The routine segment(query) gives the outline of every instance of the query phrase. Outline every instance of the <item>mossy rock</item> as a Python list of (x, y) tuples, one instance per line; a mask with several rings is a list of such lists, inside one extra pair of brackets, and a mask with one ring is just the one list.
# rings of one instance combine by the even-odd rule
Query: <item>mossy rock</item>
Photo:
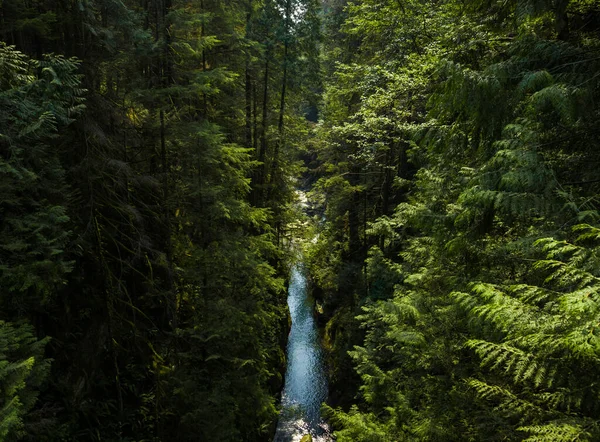
[(303, 436), (300, 442), (313, 442), (312, 436), (310, 434), (306, 434), (308, 435)]

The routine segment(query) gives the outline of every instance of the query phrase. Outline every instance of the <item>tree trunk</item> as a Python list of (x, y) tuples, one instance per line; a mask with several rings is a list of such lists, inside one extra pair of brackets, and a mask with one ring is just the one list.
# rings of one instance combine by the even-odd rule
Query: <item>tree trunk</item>
[(380, 215), (389, 215), (389, 200), (392, 181), (393, 179), (391, 165), (391, 161), (394, 155), (394, 144), (392, 144), (386, 154), (384, 165), (384, 169), (383, 174), (384, 176), (382, 188), (382, 206), (380, 211)]
[(357, 188), (358, 188), (360, 181), (360, 167), (354, 164), (350, 169), (349, 182), (354, 189), (352, 193), (351, 202), (348, 213), (349, 245), (349, 259), (354, 262), (359, 262), (359, 253), (361, 245), (359, 231), (361, 222), (359, 213), (361, 205), (360, 193)]
[[(203, 99), (203, 118), (207, 120), (208, 114), (208, 100), (207, 96), (205, 92), (202, 93)], [(206, 53), (204, 46), (203, 45), (202, 54), (202, 58), (201, 62), (202, 64), (202, 72), (206, 72), (207, 68)], [(203, 22), (201, 28), (201, 38), (203, 39), (205, 35), (205, 27)], [(204, 0), (201, 0), (200, 5), (202, 11), (205, 11), (204, 4)]]
[[(248, 149), (252, 147), (252, 81), (250, 69), (251, 69), (250, 51), (249, 47), (247, 50), (245, 64), (245, 145)], [(250, 0), (248, 4), (248, 10), (246, 16), (246, 39), (248, 39), (250, 31), (250, 24), (252, 16), (252, 0)]]
[(278, 136), (274, 148), (272, 164), (270, 174), (270, 179), (269, 194), (278, 185), (277, 180), (278, 176), (280, 148), (284, 141), (284, 123), (285, 105), (287, 85), (288, 65), (289, 43), (291, 12), (291, 0), (286, 0), (285, 19), (284, 47), (283, 66), (283, 71), (280, 101), (278, 128)]
[(268, 114), (268, 82), (269, 74), (270, 52), (268, 48), (265, 57), (264, 86), (262, 109), (261, 141), (258, 160), (261, 164), (258, 168), (258, 174), (256, 182), (256, 190), (257, 194), (256, 201), (257, 205), (262, 205), (263, 195), (262, 196), (266, 171), (266, 166), (265, 162), (267, 146), (267, 136)]

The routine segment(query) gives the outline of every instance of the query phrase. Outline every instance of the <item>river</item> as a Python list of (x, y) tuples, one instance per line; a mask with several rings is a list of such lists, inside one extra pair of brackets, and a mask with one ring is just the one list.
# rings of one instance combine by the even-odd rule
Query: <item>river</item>
[(311, 434), (314, 442), (323, 442), (332, 440), (329, 435), (328, 427), (321, 417), (320, 412), (320, 405), (327, 399), (327, 380), (317, 326), (313, 313), (314, 303), (307, 293), (307, 282), (302, 265), (297, 265), (292, 269), (288, 293), (288, 304), (292, 321), (292, 325), (287, 344), (287, 364), (284, 389), (282, 396), (282, 407), (275, 437), (273, 442), (296, 442), (301, 440), (304, 435)]

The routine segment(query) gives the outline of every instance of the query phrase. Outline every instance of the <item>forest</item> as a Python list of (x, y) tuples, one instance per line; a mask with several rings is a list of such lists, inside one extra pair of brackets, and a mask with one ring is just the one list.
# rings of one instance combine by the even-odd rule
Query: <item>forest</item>
[(286, 343), (291, 323), (285, 295), (300, 242), (325, 361), (330, 393), (321, 410), (337, 442), (464, 441), (600, 441), (600, 6), (599, 0), (0, 0), (0, 442), (64, 442), (271, 441), (275, 435), (286, 368)]

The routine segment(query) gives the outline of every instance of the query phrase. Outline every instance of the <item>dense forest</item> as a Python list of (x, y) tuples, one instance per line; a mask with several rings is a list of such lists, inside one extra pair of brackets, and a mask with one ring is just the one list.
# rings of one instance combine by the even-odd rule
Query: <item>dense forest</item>
[[(593, 0), (0, 0), (0, 441), (267, 441), (273, 439), (286, 364), (285, 345), (290, 322), (285, 298), (291, 263), (297, 258), (293, 238), (302, 237), (306, 266), (327, 361), (330, 397), (322, 409), (337, 441), (599, 441), (600, 433), (600, 2)], [(302, 213), (296, 190), (306, 191), (310, 209)]]
[(327, 320), (324, 340), (330, 355), (330, 404), (325, 409), (339, 441), (600, 441), (600, 212), (600, 2), (592, 0), (425, 1), (419, 0), (326, 1), (322, 62), (326, 80), (321, 119), (314, 144), (319, 160), (314, 165), (313, 197), (324, 209), (319, 238), (309, 257), (313, 284), (323, 303)]
[(284, 347), (288, 325), (285, 297), (287, 224), (294, 219), (293, 192), (301, 163), (297, 154), (312, 125), (305, 117), (316, 105), (318, 94), (318, 3), (312, 0), (257, 1), (205, 0), (10, 0), (0, 2), (0, 423), (0, 441), (56, 441), (264, 441), (273, 433), (277, 417), (276, 403), (285, 366)]

